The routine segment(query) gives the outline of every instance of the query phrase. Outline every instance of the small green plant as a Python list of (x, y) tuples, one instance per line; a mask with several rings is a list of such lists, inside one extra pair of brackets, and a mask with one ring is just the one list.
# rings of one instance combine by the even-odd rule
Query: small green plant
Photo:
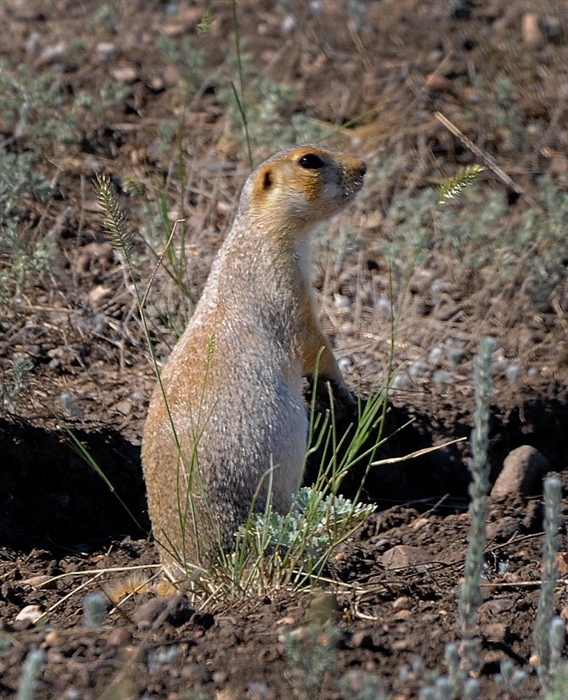
[(37, 678), (43, 665), (45, 658), (45, 654), (42, 650), (36, 649), (28, 653), (24, 662), (22, 669), (16, 700), (33, 700), (35, 696), (35, 692), (38, 684)]
[(323, 627), (315, 623), (291, 632), (285, 632), (283, 636), (288, 668), (287, 675), (288, 680), (294, 691), (295, 696), (301, 700), (308, 700), (315, 697), (315, 693), (321, 689), (321, 685), (325, 675), (333, 669), (336, 661), (336, 646), (341, 636), (340, 630), (332, 625)]
[(106, 614), (107, 600), (103, 594), (97, 593), (84, 595), (83, 602), (83, 626), (87, 628), (97, 628), (103, 626)]
[[(294, 504), (289, 514), (285, 516), (272, 512), (267, 520), (263, 514), (256, 514), (253, 518), (248, 534), (259, 541), (267, 538), (267, 547), (272, 548), (289, 547), (303, 538), (308, 544), (306, 551), (306, 565), (310, 570), (323, 552), (331, 545), (335, 544), (335, 533), (344, 529), (349, 522), (349, 527), (355, 526), (360, 521), (364, 521), (375, 509), (373, 505), (354, 504), (348, 499), (340, 495), (329, 494), (323, 500), (320, 493), (309, 487), (303, 487), (298, 492), (294, 500)], [(314, 510), (310, 517), (306, 517), (310, 510)], [(244, 537), (244, 526), (239, 534)]]
[(44, 203), (50, 195), (50, 184), (36, 171), (34, 154), (30, 152), (12, 153), (0, 146), (0, 305), (5, 305), (22, 292), (27, 278), (31, 275), (38, 275), (46, 269), (51, 258), (51, 252), (48, 244), (45, 240), (35, 241), (29, 237), (23, 229), (20, 207), (22, 198), (28, 194)]
[[(25, 64), (12, 71), (6, 62), (0, 62), (0, 92), (3, 97), (3, 117), (7, 125), (13, 129), (15, 138), (24, 141), (37, 153), (51, 155), (66, 152), (79, 141), (84, 128), (83, 121), (89, 115), (96, 129), (108, 111), (121, 104), (131, 91), (130, 87), (114, 81), (106, 81), (99, 88), (96, 97), (84, 90), (80, 91), (71, 99), (67, 94), (62, 83), (61, 75), (47, 70), (36, 74)], [(69, 50), (76, 50), (76, 46), (72, 46)]]
[(384, 690), (384, 685), (380, 678), (371, 674), (362, 672), (352, 671), (344, 675), (339, 682), (339, 687), (345, 700), (388, 700), (388, 696)]
[(474, 428), (471, 441), (472, 457), (469, 463), (472, 480), (469, 488), (470, 496), (470, 528), (463, 583), (459, 596), (458, 611), (462, 636), (465, 641), (473, 639), (478, 610), (483, 600), (480, 586), (484, 560), (483, 553), (486, 540), (486, 526), (488, 483), (490, 467), (487, 458), (489, 439), (489, 407), (492, 393), (491, 372), (491, 357), (497, 346), (496, 339), (487, 336), (480, 341), (474, 368), (474, 381), (476, 406), (474, 416)]
[(22, 356), (16, 356), (11, 361), (11, 371), (8, 372), (6, 379), (0, 382), (0, 394), (4, 405), (9, 412), (14, 412), (18, 400), (24, 393), (28, 384), (33, 368), (33, 364), (29, 358)]
[(558, 573), (559, 529), (560, 523), (561, 481), (556, 477), (547, 477), (544, 482), (544, 499), (545, 507), (542, 582), (533, 637), (535, 649), (538, 659), (538, 672), (543, 688), (548, 686), (551, 672), (564, 645), (564, 634), (561, 636), (560, 651), (556, 642), (552, 648), (551, 641), (557, 641), (558, 635), (551, 635), (551, 627), (554, 615), (554, 591), (557, 583)]

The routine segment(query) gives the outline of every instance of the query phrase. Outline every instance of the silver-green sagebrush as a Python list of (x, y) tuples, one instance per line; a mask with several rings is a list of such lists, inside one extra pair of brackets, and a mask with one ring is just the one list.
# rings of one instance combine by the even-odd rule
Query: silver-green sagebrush
[(493, 337), (485, 337), (480, 342), (474, 365), (475, 404), (474, 423), (471, 440), (472, 458), (468, 461), (472, 479), (469, 489), (470, 497), (470, 528), (464, 575), (464, 581), (459, 594), (458, 613), (462, 636), (467, 639), (473, 636), (478, 609), (483, 599), (481, 589), (481, 576), (484, 562), (483, 551), (486, 540), (486, 525), (489, 466), (487, 456), (489, 441), (489, 406), (492, 392), (491, 369), (491, 357), (498, 344)]

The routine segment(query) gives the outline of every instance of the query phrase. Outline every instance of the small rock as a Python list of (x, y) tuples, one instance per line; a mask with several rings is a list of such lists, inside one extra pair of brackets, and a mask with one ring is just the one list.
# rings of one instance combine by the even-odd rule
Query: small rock
[(296, 18), (292, 15), (286, 15), (283, 19), (280, 26), (283, 33), (287, 34), (291, 32), (296, 26)]
[(116, 44), (109, 42), (101, 42), (96, 45), (95, 50), (98, 60), (106, 60), (110, 58), (112, 54), (114, 54), (116, 50)]
[(337, 598), (334, 594), (325, 594), (316, 595), (310, 600), (306, 614), (308, 622), (318, 623), (322, 625), (336, 617), (339, 609), (339, 604)]
[(112, 289), (108, 287), (104, 287), (103, 285), (96, 285), (89, 293), (89, 300), (94, 306), (108, 296), (112, 294)]
[(337, 309), (344, 309), (348, 308), (352, 305), (352, 301), (348, 296), (336, 293), (334, 296), (334, 304)]
[(510, 630), (508, 626), (502, 623), (490, 623), (492, 624), (485, 625), (481, 627), (481, 633), (488, 641), (504, 643), (510, 636)]
[(163, 70), (162, 75), (162, 79), (165, 86), (169, 88), (173, 88), (177, 86), (180, 82), (180, 78), (179, 74), (177, 70), (174, 65), (168, 64)]
[(59, 633), (55, 630), (50, 630), (52, 631), (47, 632), (45, 636), (45, 641), (46, 645), (50, 646), (54, 646), (60, 642), (61, 638)]
[(183, 666), (180, 672), (181, 679), (192, 681), (192, 683), (206, 683), (210, 682), (211, 678), (210, 674), (197, 664), (188, 664)]
[(81, 253), (77, 259), (76, 265), (78, 273), (83, 273), (87, 272), (90, 266), (91, 260), (91, 256), (87, 253)]
[(394, 611), (402, 610), (406, 610), (410, 608), (410, 598), (406, 596), (401, 596), (392, 602), (392, 607)]
[(410, 610), (406, 609), (407, 610), (400, 610), (396, 612), (394, 616), (395, 620), (400, 621), (405, 621), (409, 619), (412, 615), (412, 613)]
[(194, 612), (188, 601), (184, 596), (178, 595), (170, 595), (168, 596), (158, 596), (143, 604), (132, 616), (133, 621), (137, 624), (140, 629), (149, 629), (156, 620), (167, 610), (169, 610), (165, 621), (175, 627), (179, 626), (190, 619)]
[(37, 65), (42, 67), (49, 64), (53, 64), (62, 61), (67, 47), (66, 43), (62, 41), (54, 45), (45, 48), (40, 55), (37, 61)]
[(503, 468), (496, 481), (491, 491), (491, 498), (497, 500), (503, 500), (515, 495), (519, 495), (525, 497), (540, 494), (542, 490), (542, 480), (545, 474), (550, 470), (550, 466), (546, 458), (535, 447), (524, 445), (510, 452), (504, 461)]
[(106, 643), (107, 646), (116, 647), (120, 647), (124, 646), (128, 644), (132, 641), (132, 633), (125, 627), (117, 627), (110, 632), (107, 638)]
[(109, 262), (112, 260), (114, 250), (113, 245), (109, 242), (93, 242), (83, 246), (83, 252), (89, 255), (91, 259), (98, 260), (103, 260)]
[(410, 566), (423, 566), (433, 561), (433, 558), (430, 553), (420, 548), (407, 545), (397, 545), (383, 554), (382, 558), (382, 562), (387, 570), (393, 570)]
[(28, 605), (20, 610), (15, 619), (15, 627), (20, 630), (29, 628), (35, 624), (42, 616), (44, 611), (40, 605)]
[(130, 414), (132, 410), (132, 402), (126, 399), (115, 404), (114, 408), (121, 413), (126, 416)]
[(191, 8), (183, 9), (163, 23), (160, 28), (161, 33), (169, 37), (173, 37), (188, 33), (203, 17), (203, 9), (199, 7), (193, 7)]
[(60, 664), (64, 663), (65, 659), (63, 653), (60, 649), (48, 648), (46, 655), (46, 660), (48, 664)]
[(550, 171), (554, 174), (563, 176), (568, 173), (568, 159), (565, 155), (559, 154), (555, 154), (551, 159), (549, 166)]
[(504, 542), (510, 540), (512, 536), (521, 531), (521, 523), (515, 518), (510, 516), (506, 516), (493, 523), (490, 523), (487, 527), (487, 535), (488, 539), (498, 542)]
[(219, 685), (224, 684), (228, 679), (228, 675), (226, 672), (222, 671), (215, 671), (212, 675), (212, 680), (214, 684)]
[(426, 518), (419, 518), (419, 519), (415, 521), (412, 525), (412, 529), (416, 531), (421, 529), (428, 525), (429, 525), (429, 520)]
[(125, 65), (127, 66), (118, 66), (110, 70), (110, 73), (114, 80), (123, 84), (131, 84), (138, 78), (138, 74), (136, 69), (132, 66)]
[(522, 32), (523, 40), (528, 47), (535, 48), (541, 46), (544, 42), (544, 38), (539, 26), (538, 17), (535, 13), (525, 13), (522, 20)]
[(32, 32), (31, 34), (24, 44), (24, 49), (29, 58), (33, 60), (37, 57), (41, 50), (42, 46), (41, 36), (36, 32)]
[(399, 640), (394, 641), (391, 646), (392, 650), (396, 652), (409, 651), (413, 650), (417, 643), (412, 639), (406, 636), (406, 638)]
[(487, 619), (491, 618), (492, 616), (512, 609), (514, 605), (514, 601), (510, 598), (499, 598), (486, 601), (480, 606), (478, 612), (480, 621), (482, 622)]
[(247, 697), (249, 697), (253, 700), (274, 700), (276, 696), (275, 695), (273, 689), (271, 689), (267, 683), (257, 681), (253, 681), (255, 682), (250, 682), (247, 686)]
[(49, 587), (54, 588), (56, 585), (54, 580), (53, 582), (53, 576), (45, 575), (38, 575), (21, 581), (22, 584), (26, 584), (36, 588), (42, 587), (45, 588), (47, 583), (54, 584)]

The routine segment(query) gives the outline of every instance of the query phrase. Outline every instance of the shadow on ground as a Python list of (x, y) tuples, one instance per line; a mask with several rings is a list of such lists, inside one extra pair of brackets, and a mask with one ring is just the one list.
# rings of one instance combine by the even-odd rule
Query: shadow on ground
[[(88, 544), (92, 546), (127, 536), (137, 538), (146, 536), (150, 529), (140, 457), (140, 447), (113, 430), (96, 433), (76, 431), (76, 435), (113, 486), (113, 492), (99, 474), (76, 453), (67, 435), (0, 418), (0, 544), (23, 550), (39, 547), (53, 551)], [(457, 499), (461, 508), (465, 507), (467, 494), (469, 443), (464, 441), (405, 461), (372, 467), (365, 485), (364, 499), (376, 502), (381, 509), (395, 504), (412, 502), (416, 507), (430, 508), (435, 500), (447, 495)], [(512, 408), (492, 407), (489, 457), (494, 481), (507, 454), (520, 445), (529, 444), (537, 448), (548, 460), (552, 470), (563, 471), (568, 450), (568, 404), (565, 388), (558, 386), (546, 396), (526, 397), (522, 404)], [(434, 425), (431, 417), (390, 405), (382, 432), (392, 436), (377, 453), (375, 459), (399, 457), (460, 437), (468, 438), (471, 432), (470, 415), (448, 406)], [(369, 460), (362, 460), (344, 481), (343, 493), (352, 497), (358, 488)], [(358, 418), (356, 407), (338, 413), (337, 434), (341, 435)], [(307, 467), (306, 482), (310, 481), (320, 462), (321, 454), (315, 454)], [(361, 450), (371, 447), (377, 435), (376, 427)]]
[(74, 433), (106, 476), (114, 488), (114, 494), (98, 473), (71, 448), (72, 441), (61, 432), (51, 432), (19, 421), (15, 422), (0, 419), (0, 541), (2, 545), (24, 550), (39, 547), (50, 550), (73, 547), (83, 543), (98, 543), (113, 538), (126, 536), (143, 537), (149, 530), (145, 493), (140, 460), (140, 448), (115, 431), (88, 433), (79, 430)]

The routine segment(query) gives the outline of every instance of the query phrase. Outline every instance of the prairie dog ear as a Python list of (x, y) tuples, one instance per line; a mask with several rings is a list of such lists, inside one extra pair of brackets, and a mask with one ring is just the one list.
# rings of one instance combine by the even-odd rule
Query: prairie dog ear
[(266, 192), (272, 187), (273, 183), (272, 167), (270, 165), (266, 165), (259, 174), (258, 183), (259, 181), (259, 186), (263, 192)]

